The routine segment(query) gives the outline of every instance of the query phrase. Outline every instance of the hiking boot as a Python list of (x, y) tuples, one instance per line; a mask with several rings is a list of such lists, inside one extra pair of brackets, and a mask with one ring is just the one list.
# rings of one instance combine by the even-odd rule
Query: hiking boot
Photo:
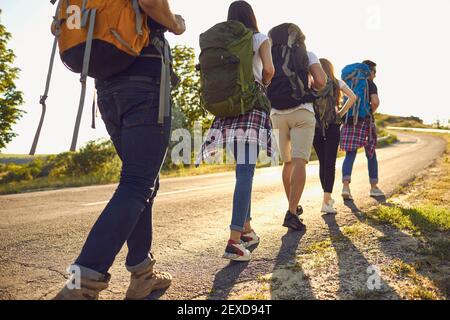
[(68, 281), (64, 287), (52, 300), (98, 300), (100, 291), (107, 290), (111, 276), (108, 273), (104, 281), (97, 281), (85, 278), (82, 277), (80, 283), (80, 289), (72, 288), (71, 290), (68, 286), (69, 284), (73, 284), (73, 277)]
[(260, 239), (258, 235), (252, 230), (251, 232), (244, 234), (244, 232), (241, 236), (242, 245), (246, 248), (253, 246), (259, 243), (260, 241)]
[(333, 200), (331, 200), (327, 203), (324, 202), (322, 206), (321, 212), (327, 214), (337, 214), (337, 210), (334, 207), (335, 201)]
[(126, 294), (126, 300), (142, 300), (146, 298), (153, 292), (157, 290), (167, 289), (171, 285), (172, 281), (172, 276), (168, 273), (155, 271), (154, 267), (156, 260), (150, 255), (151, 261), (148, 266), (137, 272), (131, 272), (131, 278), (129, 287)]
[(287, 211), (284, 221), (283, 226), (294, 230), (299, 231), (303, 230), (306, 228), (297, 214), (293, 214), (289, 211)]
[(345, 186), (344, 185), (342, 192), (342, 197), (344, 200), (345, 201), (349, 200), (353, 200), (353, 198), (351, 194), (350, 188)]
[(229, 240), (223, 256), (224, 259), (228, 259), (234, 261), (238, 261), (242, 262), (249, 261), (251, 258), (251, 252), (245, 248), (243, 244), (241, 243), (237, 243), (232, 240)]
[(373, 188), (371, 188), (370, 195), (370, 197), (384, 197), (385, 195), (381, 189), (377, 187)]

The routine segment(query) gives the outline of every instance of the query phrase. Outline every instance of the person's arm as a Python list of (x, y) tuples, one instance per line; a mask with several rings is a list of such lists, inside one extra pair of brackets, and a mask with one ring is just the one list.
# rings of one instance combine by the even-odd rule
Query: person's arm
[(270, 40), (265, 40), (260, 47), (259, 51), (261, 58), (263, 66), (263, 85), (267, 86), (270, 85), (270, 84), (275, 73), (275, 68), (273, 62), (271, 48), (271, 44)]
[(173, 14), (170, 8), (168, 0), (139, 0), (140, 6), (144, 12), (154, 20), (160, 24), (164, 26), (171, 32), (177, 35), (181, 35), (185, 32), (186, 28), (184, 19), (179, 15)]
[(341, 90), (344, 94), (348, 98), (346, 102), (339, 112), (338, 112), (340, 117), (343, 118), (345, 115), (355, 103), (357, 98), (353, 91), (347, 86), (343, 86), (341, 89)]
[(313, 81), (312, 82), (312, 87), (316, 90), (320, 90), (324, 88), (326, 86), (327, 82), (327, 76), (322, 67), (320, 63), (315, 63), (310, 66), (310, 73), (312, 77)]
[(372, 94), (370, 97), (370, 101), (372, 112), (375, 113), (379, 107), (380, 103), (380, 100), (378, 94)]

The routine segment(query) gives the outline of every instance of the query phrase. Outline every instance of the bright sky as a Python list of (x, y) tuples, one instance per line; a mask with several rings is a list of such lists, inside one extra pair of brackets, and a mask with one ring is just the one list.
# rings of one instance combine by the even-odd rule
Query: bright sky
[[(450, 45), (447, 37), (450, 27), (450, 0), (423, 1), (419, 0), (318, 0), (312, 1), (290, 0), (265, 1), (249, 0), (255, 10), (261, 31), (265, 33), (272, 27), (283, 22), (295, 22), (302, 28), (307, 37), (307, 47), (319, 56), (329, 58), (339, 71), (347, 64), (361, 61), (367, 58), (378, 62), (378, 74), (377, 83), (382, 104), (380, 111), (384, 113), (407, 116), (412, 115), (418, 116), (430, 123), (437, 119), (450, 120), (450, 103), (447, 97), (450, 71)], [(4, 153), (28, 153), (39, 120), (41, 109), (38, 100), (43, 92), (52, 42), (49, 26), (55, 8), (46, 0), (0, 0), (2, 22), (14, 36), (9, 45), (17, 55), (16, 65), (22, 69), (21, 77), (17, 84), (24, 93), (26, 102), (23, 108), (28, 112), (13, 129), (20, 134), (7, 148)], [(66, 70), (58, 58), (49, 95), (47, 115), (37, 153), (45, 154), (65, 151), (69, 149), (79, 98), (79, 76)], [(172, 9), (185, 17), (189, 30), (181, 37), (168, 37), (172, 45), (181, 44), (192, 46), (198, 50), (198, 35), (214, 24), (225, 20), (230, 0), (171, 0)], [(93, 139), (108, 136), (99, 117), (97, 130), (91, 130), (90, 107), (93, 95), (92, 91), (93, 83), (91, 79), (79, 140), (79, 145)]]

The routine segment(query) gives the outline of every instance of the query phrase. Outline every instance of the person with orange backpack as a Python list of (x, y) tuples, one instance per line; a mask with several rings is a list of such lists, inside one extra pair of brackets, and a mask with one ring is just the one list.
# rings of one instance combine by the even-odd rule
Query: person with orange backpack
[[(147, 298), (153, 291), (169, 287), (173, 278), (170, 274), (154, 271), (155, 260), (150, 252), (152, 241), (152, 208), (159, 186), (159, 173), (167, 152), (171, 126), (170, 81), (171, 73), (169, 47), (164, 35), (166, 31), (179, 35), (185, 32), (185, 22), (181, 16), (173, 14), (167, 0), (117, 0), (113, 1), (59, 0), (56, 18), (56, 30), (62, 59), (67, 66), (70, 61), (72, 70), (82, 73), (82, 79), (86, 74), (95, 78), (100, 112), (122, 163), (120, 183), (112, 198), (94, 225), (79, 256), (69, 270), (74, 274), (54, 299), (61, 300), (73, 300), (98, 299), (100, 292), (107, 289), (110, 278), (108, 272), (121, 248), (126, 243), (128, 247), (126, 266), (131, 275), (131, 282), (125, 298), (134, 300)], [(68, 5), (81, 5), (81, 29), (68, 29), (66, 22)], [(90, 62), (79, 57), (91, 56)]]

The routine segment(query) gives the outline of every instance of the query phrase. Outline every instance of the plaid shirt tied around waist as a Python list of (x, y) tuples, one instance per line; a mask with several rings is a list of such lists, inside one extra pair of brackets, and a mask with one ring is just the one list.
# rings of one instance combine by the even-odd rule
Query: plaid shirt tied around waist
[(377, 132), (375, 124), (371, 117), (367, 117), (362, 120), (360, 119), (356, 125), (352, 124), (343, 124), (341, 131), (341, 136), (340, 147), (342, 151), (349, 152), (354, 151), (362, 147), (365, 148), (370, 158), (374, 156), (377, 144)]
[(196, 160), (196, 166), (200, 165), (205, 160), (216, 155), (219, 150), (228, 146), (232, 146), (236, 143), (243, 143), (256, 144), (259, 148), (267, 151), (267, 156), (272, 157), (275, 153), (272, 137), (272, 128), (270, 118), (267, 112), (259, 108), (255, 108), (245, 114), (234, 117), (224, 118), (216, 117), (201, 148), (201, 150)]

